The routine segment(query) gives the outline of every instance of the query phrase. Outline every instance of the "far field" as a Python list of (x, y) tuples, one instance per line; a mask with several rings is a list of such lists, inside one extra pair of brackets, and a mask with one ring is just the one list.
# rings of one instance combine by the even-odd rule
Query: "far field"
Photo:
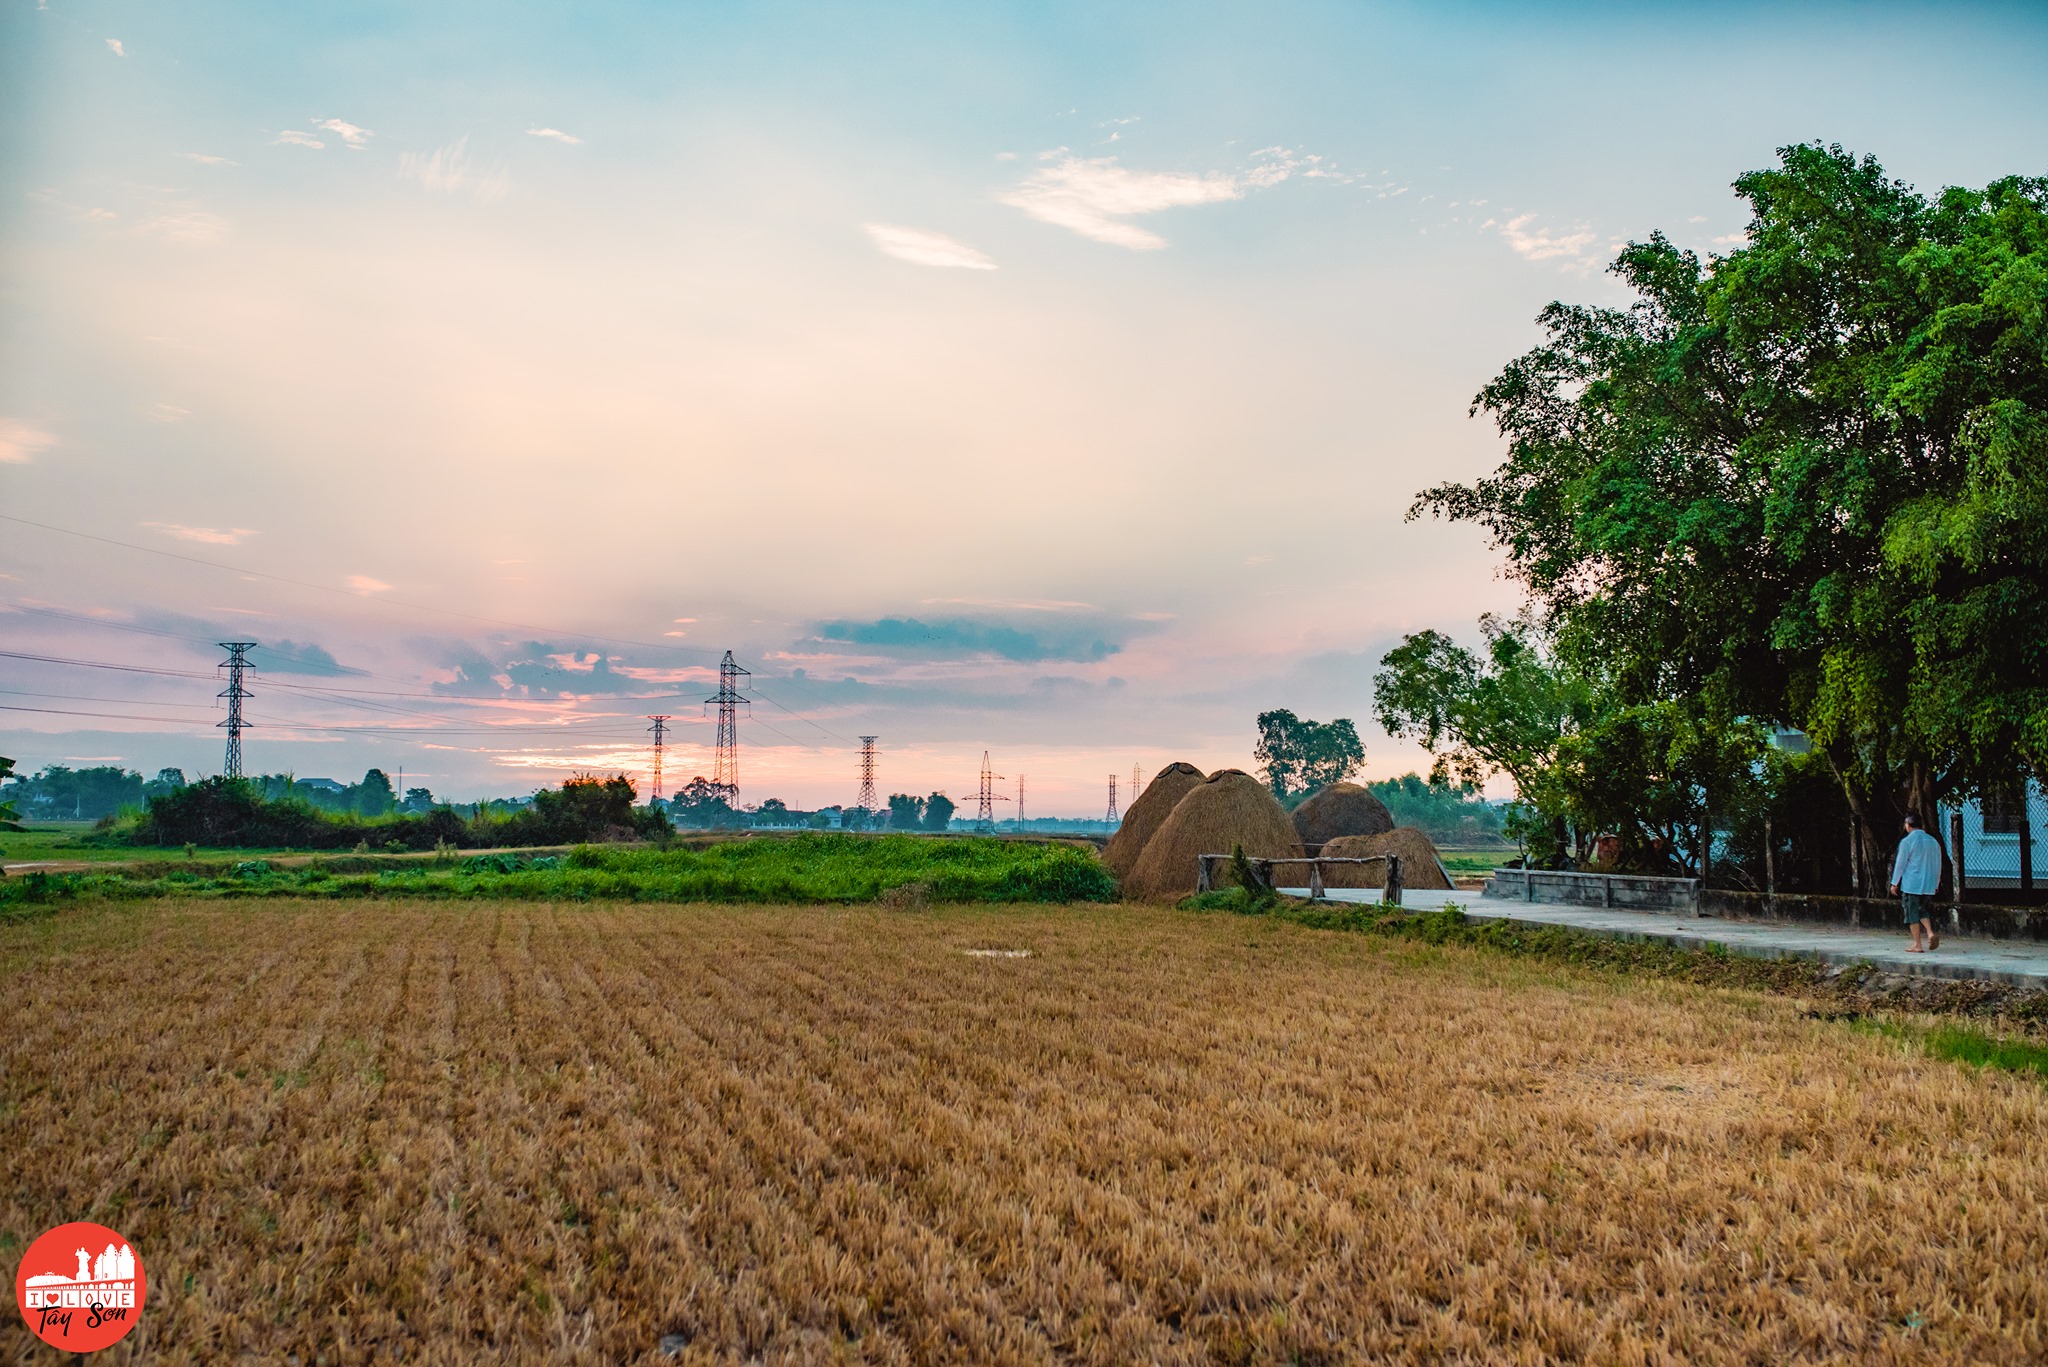
[[(1798, 1002), (1250, 918), (1127, 905), (913, 909), (256, 898), (84, 902), (0, 928), (0, 1258), (59, 1220), (101, 1219), (133, 1239), (152, 1279), (147, 1313), (110, 1362), (648, 1362), (745, 1362), (1279, 1362), (1576, 1360), (1593, 1362), (2020, 1361), (2048, 1356), (2048, 1093), (2039, 1081), (1937, 1061), (1888, 1037), (1804, 1017)], [(8, 1314), (0, 1361), (50, 1361)]]

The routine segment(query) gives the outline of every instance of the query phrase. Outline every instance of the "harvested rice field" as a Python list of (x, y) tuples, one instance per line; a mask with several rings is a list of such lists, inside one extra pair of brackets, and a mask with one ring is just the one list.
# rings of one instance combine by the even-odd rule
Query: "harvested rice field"
[[(2037, 1081), (1936, 1061), (1876, 1034), (1802, 1017), (1798, 1003), (1237, 917), (1134, 906), (894, 909), (184, 900), (87, 904), (0, 929), (0, 1234), (10, 1271), (27, 1240), (62, 1220), (96, 1219), (130, 1238), (151, 1279), (139, 1327), (103, 1356), (112, 1362), (1089, 1362), (2012, 1362), (2048, 1357), (2048, 1091)], [(54, 1362), (11, 1313), (0, 1333), (0, 1361)]]

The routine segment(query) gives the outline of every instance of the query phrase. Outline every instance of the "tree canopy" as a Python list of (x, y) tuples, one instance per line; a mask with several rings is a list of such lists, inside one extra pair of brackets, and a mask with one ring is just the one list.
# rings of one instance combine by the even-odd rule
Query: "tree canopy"
[[(1552, 304), (1541, 316), (1545, 342), (1510, 364), (1475, 399), (1509, 443), (1506, 462), (1484, 480), (1429, 489), (1412, 509), (1485, 525), (1544, 616), (1563, 662), (1629, 707), (1683, 702), (1704, 718), (1743, 719), (1809, 732), (1859, 817), (1872, 858), (1901, 811), (2048, 767), (2048, 247), (2048, 180), (2013, 177), (1928, 198), (1836, 146), (1781, 148), (1778, 165), (1735, 181), (1754, 214), (1742, 247), (1705, 261), (1656, 234), (1623, 250), (1611, 268), (1637, 296), (1626, 310)], [(1427, 731), (1428, 718), (1397, 697), (1394, 709)]]
[(1291, 710), (1278, 709), (1260, 713), (1255, 720), (1260, 734), (1254, 751), (1265, 779), (1277, 799), (1285, 802), (1306, 797), (1315, 790), (1348, 779), (1363, 763), (1365, 751), (1352, 720), (1343, 717), (1329, 723), (1319, 723), (1296, 716)]

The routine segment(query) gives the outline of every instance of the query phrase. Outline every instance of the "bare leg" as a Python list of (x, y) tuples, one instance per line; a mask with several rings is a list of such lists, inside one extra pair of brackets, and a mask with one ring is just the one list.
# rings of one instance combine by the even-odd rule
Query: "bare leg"
[(1931, 920), (1923, 919), (1921, 925), (1927, 929), (1927, 947), (1930, 951), (1939, 947), (1940, 937)]

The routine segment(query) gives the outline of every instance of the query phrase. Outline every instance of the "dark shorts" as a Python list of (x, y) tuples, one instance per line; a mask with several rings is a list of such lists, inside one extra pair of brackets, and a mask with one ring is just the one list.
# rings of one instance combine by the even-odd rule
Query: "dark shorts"
[(1932, 908), (1933, 895), (1905, 893), (1901, 895), (1904, 925), (1912, 926), (1923, 920), (1931, 920), (1933, 915)]

